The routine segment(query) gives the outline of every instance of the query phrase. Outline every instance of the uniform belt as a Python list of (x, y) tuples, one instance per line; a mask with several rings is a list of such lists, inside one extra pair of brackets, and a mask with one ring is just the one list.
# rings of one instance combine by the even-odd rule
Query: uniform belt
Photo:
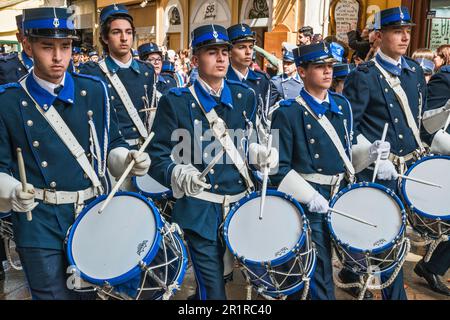
[(201, 200), (222, 204), (227, 200), (228, 203), (232, 203), (236, 202), (240, 200), (247, 195), (247, 191), (245, 191), (235, 195), (222, 195), (209, 192), (205, 191), (204, 191), (199, 194), (195, 196), (191, 196), (193, 197)]
[(87, 189), (79, 191), (58, 191), (51, 189), (43, 189), (35, 188), (35, 197), (37, 200), (41, 200), (46, 204), (52, 204), (57, 205), (77, 203), (82, 203), (87, 200), (91, 199), (99, 194), (96, 188), (92, 187), (87, 188)]
[(404, 156), (398, 156), (392, 153), (390, 153), (389, 158), (389, 160), (395, 164), (397, 164), (401, 162), (401, 158), (403, 158), (403, 160), (405, 163), (411, 160), (415, 160), (419, 158), (419, 154), (417, 150), (414, 151)]
[(127, 139), (125, 140), (129, 145), (131, 147), (138, 145), (140, 145), (142, 142), (141, 138), (137, 138), (135, 139)]
[(334, 175), (325, 175), (317, 173), (312, 173), (314, 174), (300, 174), (306, 181), (322, 185), (326, 185), (333, 186), (341, 182), (345, 176), (345, 173), (342, 173)]

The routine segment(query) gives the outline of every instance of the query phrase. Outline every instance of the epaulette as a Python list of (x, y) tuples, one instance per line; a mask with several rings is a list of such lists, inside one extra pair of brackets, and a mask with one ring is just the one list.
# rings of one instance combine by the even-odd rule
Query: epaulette
[(296, 100), (294, 99), (287, 99), (279, 101), (279, 105), (282, 106), (291, 106), (293, 102), (294, 103)]
[(0, 86), (0, 93), (3, 93), (7, 90), (5, 89), (12, 88), (19, 88), (22, 86), (18, 83), (17, 82), (13, 83), (9, 83), (1, 85)]
[(257, 70), (254, 70), (254, 72), (263, 76), (268, 80), (270, 80), (270, 76), (265, 72)]
[(4, 55), (0, 55), (0, 61), (8, 61), (16, 58), (19, 55), (15, 52), (11, 52), (11, 53)]
[(226, 79), (225, 81), (229, 84), (234, 85), (238, 85), (247, 89), (250, 87), (244, 83), (243, 83), (239, 81), (230, 80)]
[(367, 73), (369, 72), (369, 68), (376, 66), (374, 65), (376, 64), (372, 61), (367, 61), (369, 62), (365, 62), (358, 65), (357, 70), (360, 71)]
[(180, 96), (184, 93), (190, 92), (191, 91), (187, 88), (183, 88), (176, 87), (172, 88), (168, 91), (169, 95), (171, 93), (179, 97)]

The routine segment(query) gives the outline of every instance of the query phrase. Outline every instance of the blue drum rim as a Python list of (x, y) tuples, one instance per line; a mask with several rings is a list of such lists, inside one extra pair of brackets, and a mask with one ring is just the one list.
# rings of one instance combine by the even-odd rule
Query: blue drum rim
[(136, 182), (137, 178), (136, 176), (133, 176), (131, 180), (133, 185), (138, 191), (141, 194), (145, 197), (149, 198), (153, 198), (157, 200), (161, 200), (166, 198), (169, 199), (173, 197), (173, 191), (169, 189), (168, 191), (164, 192), (154, 193), (150, 193), (143, 190), (139, 187), (137, 181)]
[[(182, 251), (183, 257), (182, 265), (182, 269), (179, 275), (176, 280), (179, 285), (181, 286), (182, 282), (183, 281), (187, 270), (188, 258), (188, 254), (186, 248), (184, 244), (183, 239), (179, 234), (175, 232), (174, 234), (174, 238), (175, 237), (179, 240)], [(174, 293), (175, 293), (176, 289), (175, 289), (171, 292)]]
[[(262, 192), (258, 191), (257, 192), (253, 192), (243, 198), (234, 205), (230, 210), (224, 222), (223, 232), (222, 232), (227, 246), (234, 257), (246, 264), (258, 266), (269, 264), (275, 266), (279, 265), (285, 262), (290, 260), (294, 254), (291, 249), (284, 255), (276, 259), (269, 261), (256, 261), (244, 258), (243, 260), (234, 250), (231, 246), (229, 241), (228, 234), (228, 227), (231, 220), (239, 208), (247, 202), (256, 198), (260, 196)], [(268, 188), (266, 195), (271, 196), (275, 196), (286, 199), (292, 203), (298, 209), (299, 213), (303, 220), (302, 230), (302, 234), (300, 238), (294, 247), (298, 248), (302, 247), (306, 240), (306, 234), (308, 230), (309, 223), (303, 210), (300, 204), (291, 196), (285, 193), (275, 190), (269, 190)]]
[[(402, 196), (406, 203), (408, 207), (409, 208), (414, 211), (414, 213), (426, 218), (436, 220), (438, 218), (442, 220), (450, 220), (450, 214), (446, 216), (441, 216), (437, 217), (437, 216), (430, 215), (418, 209), (411, 202), (407, 194), (406, 193), (406, 185), (407, 181), (406, 179), (402, 179), (401, 184), (401, 190)], [(445, 159), (450, 160), (450, 156), (440, 155), (436, 155), (432, 156), (428, 156), (424, 157), (417, 161), (409, 168), (405, 174), (407, 177), (415, 167), (424, 162), (427, 161), (434, 159)]]
[[(96, 279), (89, 276), (79, 270), (73, 258), (72, 249), (72, 244), (74, 233), (78, 225), (87, 212), (98, 203), (105, 199), (108, 195), (101, 195), (84, 208), (70, 228), (67, 244), (67, 256), (71, 266), (75, 266), (80, 273), (81, 278), (91, 283), (98, 285), (104, 285), (106, 282), (112, 286), (124, 283), (141, 273), (141, 268), (137, 265), (124, 274), (114, 278), (108, 279)], [(151, 247), (146, 256), (141, 260), (148, 265), (154, 258), (159, 250), (159, 246), (162, 239), (160, 231), (162, 227), (162, 221), (159, 215), (155, 214), (155, 209), (159, 214), (159, 212), (155, 205), (148, 199), (138, 193), (121, 191), (115, 194), (115, 196), (132, 196), (142, 200), (149, 206), (152, 211), (155, 218), (156, 233)]]
[[(335, 204), (338, 199), (350, 190), (367, 187), (370, 187), (381, 190), (393, 198), (399, 206), (401, 210), (402, 220), (403, 222), (400, 230), (395, 239), (401, 239), (401, 235), (403, 235), (405, 231), (406, 227), (406, 219), (407, 221), (406, 211), (403, 204), (397, 195), (391, 189), (387, 188), (380, 184), (369, 182), (361, 182), (359, 183), (352, 184), (343, 189), (337, 194), (334, 196), (330, 202), (330, 208), (332, 208)], [(339, 240), (332, 227), (331, 220), (331, 212), (327, 212), (327, 223), (332, 237), (336, 242), (352, 252), (357, 253), (371, 253), (376, 254), (381, 253), (393, 246), (393, 242), (392, 241), (379, 248), (377, 248), (370, 250), (357, 248), (350, 245)]]

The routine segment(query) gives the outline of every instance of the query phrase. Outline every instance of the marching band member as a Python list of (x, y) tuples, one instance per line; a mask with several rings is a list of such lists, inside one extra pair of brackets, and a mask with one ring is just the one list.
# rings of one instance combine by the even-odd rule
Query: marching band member
[(171, 62), (167, 60), (163, 60), (161, 71), (161, 75), (166, 79), (166, 83), (168, 81), (170, 82), (170, 86), (171, 88), (180, 87), (180, 86), (176, 79), (174, 75), (175, 69), (174, 71), (174, 66)]
[(345, 80), (350, 72), (355, 68), (355, 65), (353, 64), (339, 63), (341, 64), (335, 64), (333, 67), (333, 80), (332, 89), (337, 93), (342, 94), (344, 86)]
[(107, 84), (111, 92), (111, 104), (116, 115), (121, 133), (132, 148), (138, 148), (151, 130), (154, 114), (152, 109), (155, 105), (156, 94), (155, 85), (155, 73), (152, 65), (133, 59), (131, 48), (133, 42), (135, 31), (133, 20), (125, 6), (116, 4), (104, 7), (100, 13), (101, 42), (104, 49), (108, 54), (106, 58), (98, 63), (88, 62), (80, 69), (80, 73), (97, 76)]
[[(128, 151), (128, 146), (119, 133), (114, 117), (110, 117), (109, 101), (106, 87), (99, 79), (84, 75), (72, 74), (67, 71), (72, 54), (72, 39), (76, 39), (76, 33), (69, 19), (71, 13), (65, 8), (46, 7), (23, 10), (23, 24), (25, 36), (24, 49), (34, 62), (33, 71), (17, 83), (0, 86), (0, 95), (4, 104), (0, 116), (0, 210), (4, 212), (13, 211), (12, 219), (15, 241), (33, 299), (77, 299), (77, 294), (67, 288), (66, 280), (67, 260), (63, 245), (68, 229), (85, 204), (104, 192), (106, 165), (119, 175), (135, 156), (137, 151)], [(136, 163), (132, 170), (132, 175), (145, 175), (150, 163), (148, 154), (136, 158)], [(17, 148), (22, 148), (28, 183), (24, 191), (20, 181)], [(28, 221), (24, 213), (32, 211), (32, 220)]]
[[(229, 51), (232, 46), (225, 28), (218, 25), (204, 25), (193, 30), (192, 37), (193, 63), (198, 70), (198, 78), (189, 88), (172, 88), (168, 94), (161, 98), (155, 118), (155, 136), (148, 149), (155, 159), (149, 172), (159, 183), (172, 188), (176, 201), (172, 214), (173, 221), (179, 224), (184, 230), (197, 281), (197, 295), (199, 299), (226, 299), (224, 280), (224, 265), (223, 261), (225, 246), (219, 234), (219, 227), (232, 204), (238, 201), (255, 187), (241, 149), (242, 141), (230, 141), (230, 135), (224, 135), (225, 129), (248, 133), (254, 125), (256, 112), (256, 98), (253, 90), (243, 83), (225, 79), (229, 65)], [(268, 149), (255, 143), (250, 148), (249, 152), (257, 161), (254, 166), (268, 164), (275, 166), (278, 159), (277, 149)], [(213, 157), (221, 157), (219, 161), (202, 180), (200, 174)], [(184, 146), (179, 161), (175, 162), (171, 155), (180, 144)], [(212, 139), (212, 135), (218, 139)]]
[(283, 55), (283, 75), (273, 77), (270, 81), (271, 88), (270, 107), (274, 106), (278, 101), (282, 100), (293, 99), (298, 96), (299, 93), (303, 87), (303, 82), (300, 77), (297, 71), (297, 68), (295, 64), (293, 52), (286, 48)]
[[(404, 7), (397, 7), (380, 11), (376, 18), (375, 27), (381, 42), (379, 50), (373, 60), (360, 65), (348, 76), (343, 93), (349, 100), (352, 106), (354, 117), (354, 130), (357, 143), (354, 147), (353, 155), (358, 181), (372, 181), (373, 171), (368, 169), (372, 162), (366, 162), (366, 154), (370, 151), (371, 141), (381, 138), (385, 122), (389, 124), (386, 140), (391, 145), (391, 153), (388, 159), (380, 161), (380, 166), (386, 173), (381, 180), (375, 181), (398, 193), (398, 175), (394, 163), (398, 171), (403, 174), (407, 166), (417, 159), (420, 154), (424, 154), (425, 150), (419, 132), (422, 110), (426, 101), (426, 84), (422, 68), (413, 60), (404, 56), (410, 43), (412, 22), (408, 10)], [(383, 299), (407, 299), (403, 283), (403, 272), (401, 271), (393, 283), (387, 288), (382, 290)], [(339, 276), (346, 281), (356, 280), (355, 275), (347, 270), (343, 270)], [(383, 274), (380, 279), (385, 283), (391, 274)]]
[(157, 78), (156, 88), (158, 92), (162, 95), (166, 94), (170, 89), (177, 86), (176, 81), (172, 78), (174, 77), (166, 76), (162, 73), (163, 59), (163, 55), (161, 49), (154, 43), (145, 43), (138, 47), (139, 56), (140, 60), (144, 61), (148, 61), (153, 67)]
[[(444, 111), (450, 108), (450, 58), (444, 59), (443, 64), (440, 68), (438, 73), (434, 74), (428, 83), (427, 107), (423, 117), (423, 132), (424, 140), (429, 143), (431, 153), (437, 154), (450, 155), (450, 129), (444, 130), (443, 126), (447, 120), (449, 113)], [(415, 273), (426, 280), (433, 291), (450, 296), (450, 289), (442, 281), (439, 276), (443, 276), (450, 267), (450, 240), (439, 244), (431, 256), (429, 262), (426, 262), (422, 259), (414, 268)], [(430, 121), (429, 115), (434, 113), (436, 124)], [(436, 120), (436, 116), (441, 118)]]
[[(335, 299), (332, 273), (330, 232), (327, 224), (326, 215), (328, 211), (330, 198), (346, 185), (345, 177), (352, 181), (355, 172), (351, 160), (351, 139), (353, 123), (351, 107), (349, 103), (343, 96), (329, 91), (332, 83), (333, 65), (336, 61), (331, 52), (330, 45), (322, 42), (317, 44), (302, 46), (294, 50), (295, 62), (305, 86), (296, 99), (280, 101), (280, 107), (273, 113), (271, 130), (279, 130), (279, 152), (280, 156), (278, 173), (271, 175), (271, 181), (278, 186), (278, 190), (294, 196), (300, 203), (305, 204), (305, 212), (312, 230), (312, 240), (315, 244), (317, 249), (317, 264), (311, 285), (311, 299), (330, 300)], [(389, 149), (386, 145), (377, 141), (372, 147), (375, 158), (378, 151)], [(368, 152), (367, 157), (371, 157)]]

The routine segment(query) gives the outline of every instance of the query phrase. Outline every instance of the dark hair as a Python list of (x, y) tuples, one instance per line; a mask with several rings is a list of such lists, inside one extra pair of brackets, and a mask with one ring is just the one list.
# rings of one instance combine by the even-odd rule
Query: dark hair
[(125, 20), (129, 22), (132, 28), (133, 32), (133, 39), (135, 36), (135, 32), (136, 34), (135, 27), (133, 21), (130, 17), (123, 15), (116, 15), (110, 17), (101, 25), (99, 39), (103, 49), (106, 53), (109, 53), (108, 45), (103, 41), (103, 38), (107, 39), (111, 28), (111, 24), (114, 20), (118, 20), (120, 19)]
[(312, 27), (308, 26), (304, 26), (298, 30), (298, 33), (302, 33), (305, 37), (310, 37), (312, 38), (314, 34), (313, 29)]

